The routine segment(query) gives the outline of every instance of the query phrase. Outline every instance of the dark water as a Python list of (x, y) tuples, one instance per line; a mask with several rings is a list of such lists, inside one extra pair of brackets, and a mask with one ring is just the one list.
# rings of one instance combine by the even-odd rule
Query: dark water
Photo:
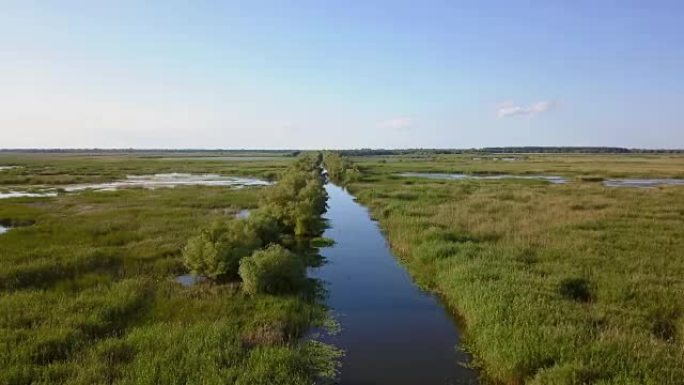
[(323, 235), (336, 241), (334, 246), (321, 250), (328, 263), (311, 271), (310, 275), (326, 281), (329, 292), (328, 303), (342, 327), (341, 333), (331, 336), (325, 335), (318, 339), (336, 345), (346, 351), (342, 364), (340, 382), (345, 385), (399, 384), (478, 384), (476, 372), (459, 364), (468, 361), (468, 356), (457, 350), (459, 337), (455, 321), (449, 316), (436, 297), (422, 291), (413, 284), (410, 277), (392, 255), (385, 240), (376, 223), (371, 220), (366, 209), (354, 201), (352, 196), (337, 186), (328, 184), (326, 188), (330, 197), (328, 203), (330, 207), (326, 215), (331, 226)]

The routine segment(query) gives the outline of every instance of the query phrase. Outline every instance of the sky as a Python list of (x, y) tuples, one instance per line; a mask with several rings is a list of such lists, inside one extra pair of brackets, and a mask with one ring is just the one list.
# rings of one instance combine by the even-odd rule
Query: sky
[(640, 148), (684, 148), (684, 2), (655, 0), (423, 1), (326, 0), (306, 1), (104, 1), (0, 0), (0, 148), (467, 148), (493, 146), (616, 146)]

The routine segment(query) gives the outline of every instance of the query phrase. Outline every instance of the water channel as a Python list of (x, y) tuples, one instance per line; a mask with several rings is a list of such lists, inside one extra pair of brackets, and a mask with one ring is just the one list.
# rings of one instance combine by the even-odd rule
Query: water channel
[(343, 385), (400, 384), (478, 384), (477, 372), (461, 364), (468, 362), (468, 355), (458, 350), (459, 336), (456, 322), (445, 309), (437, 297), (418, 288), (392, 254), (384, 237), (376, 222), (371, 219), (366, 208), (357, 203), (349, 192), (329, 183), (326, 187), (329, 196), (327, 217), (330, 226), (323, 236), (336, 240), (334, 246), (321, 249), (327, 263), (310, 271), (310, 276), (325, 281), (328, 292), (327, 304), (341, 325), (341, 331), (334, 335), (322, 335), (318, 339), (344, 349), (340, 380)]

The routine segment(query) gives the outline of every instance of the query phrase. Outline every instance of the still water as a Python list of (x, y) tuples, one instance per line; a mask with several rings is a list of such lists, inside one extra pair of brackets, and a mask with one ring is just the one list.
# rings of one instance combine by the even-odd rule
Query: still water
[(326, 186), (329, 196), (327, 217), (330, 227), (323, 236), (336, 240), (334, 246), (322, 249), (322, 254), (328, 261), (321, 267), (311, 270), (310, 275), (324, 281), (329, 292), (327, 302), (341, 326), (341, 332), (335, 335), (323, 335), (319, 339), (345, 350), (339, 382), (344, 385), (396, 384), (478, 384), (476, 371), (460, 365), (468, 361), (468, 356), (458, 350), (459, 336), (456, 323), (443, 307), (438, 298), (421, 290), (413, 284), (409, 275), (393, 256), (376, 222), (370, 219), (367, 209), (355, 202), (352, 196), (339, 187), (329, 184)]
[(515, 179), (538, 180), (544, 180), (549, 182), (552, 184), (563, 184), (567, 183), (567, 179), (559, 176), (549, 175), (514, 175), (510, 174), (488, 175), (482, 175), (455, 173), (451, 174), (443, 173), (430, 173), (404, 172), (397, 175), (404, 177), (414, 177), (430, 179), (445, 180), (464, 180), (468, 179), (477, 180), (492, 180)]
[(684, 179), (608, 179), (602, 182), (604, 185), (610, 187), (638, 187), (646, 188), (669, 185), (684, 186)]
[(211, 186), (232, 187), (255, 186), (266, 186), (271, 184), (270, 182), (254, 178), (225, 176), (214, 174), (163, 173), (162, 174), (142, 175), (128, 175), (126, 179), (112, 182), (83, 184), (64, 186), (64, 190), (68, 192), (76, 192), (86, 190), (114, 191), (123, 188), (145, 188), (149, 189), (164, 188), (172, 188), (182, 186)]

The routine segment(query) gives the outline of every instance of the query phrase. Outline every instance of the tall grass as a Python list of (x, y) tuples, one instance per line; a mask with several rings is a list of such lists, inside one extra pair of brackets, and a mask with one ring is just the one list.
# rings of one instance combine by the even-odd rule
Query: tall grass
[(684, 187), (647, 189), (611, 189), (592, 182), (576, 181), (564, 186), (532, 181), (436, 181), (393, 177), (395, 172), (416, 171), (416, 167), (438, 171), (465, 170), (480, 171), (555, 172), (565, 167), (565, 176), (589, 173), (599, 176), (642, 176), (647, 168), (659, 175), (676, 176), (682, 169), (682, 158), (601, 156), (555, 157), (548, 165), (537, 161), (471, 165), (475, 161), (413, 159), (359, 160), (365, 178), (350, 187), (362, 202), (370, 207), (386, 233), (392, 248), (420, 284), (441, 294), (464, 320), (467, 349), (473, 352), (486, 377), (498, 382), (518, 384), (684, 384)]

